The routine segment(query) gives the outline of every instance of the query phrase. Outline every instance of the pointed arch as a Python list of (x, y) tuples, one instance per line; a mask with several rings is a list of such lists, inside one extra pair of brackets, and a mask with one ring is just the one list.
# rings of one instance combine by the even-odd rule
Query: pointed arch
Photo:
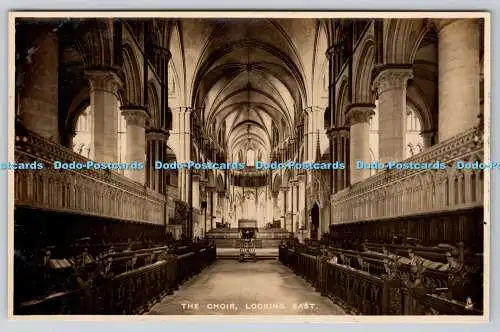
[(127, 104), (142, 105), (143, 97), (143, 91), (142, 77), (139, 62), (130, 44), (126, 43), (123, 46), (123, 71), (125, 80), (123, 89)]
[(148, 106), (147, 104), (148, 111), (150, 115), (150, 127), (158, 128), (160, 125), (160, 111), (159, 93), (154, 83), (150, 81), (148, 84)]
[(358, 62), (355, 67), (356, 69), (354, 84), (356, 88), (354, 91), (354, 103), (374, 103), (375, 99), (375, 95), (372, 91), (372, 86), (371, 81), (372, 77), (372, 73), (375, 63), (375, 44), (373, 39), (367, 38), (361, 46), (361, 52), (358, 58)]
[(344, 76), (342, 79), (338, 93), (337, 105), (336, 114), (336, 126), (344, 126), (346, 122), (345, 113), (349, 102), (348, 99), (348, 91), (347, 86), (348, 88), (347, 78)]

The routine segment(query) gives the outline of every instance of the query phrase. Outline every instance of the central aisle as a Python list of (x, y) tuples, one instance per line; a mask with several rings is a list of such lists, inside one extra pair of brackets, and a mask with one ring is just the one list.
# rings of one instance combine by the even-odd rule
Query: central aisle
[(345, 315), (343, 309), (318, 293), (305, 281), (294, 274), (277, 260), (258, 261), (253, 263), (240, 263), (234, 260), (218, 260), (199, 275), (188, 281), (173, 295), (166, 298), (151, 309), (150, 315), (222, 315)]

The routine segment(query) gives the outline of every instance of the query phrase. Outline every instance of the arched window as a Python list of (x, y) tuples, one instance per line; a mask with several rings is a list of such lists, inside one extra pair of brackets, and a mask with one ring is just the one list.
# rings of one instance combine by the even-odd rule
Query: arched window
[[(127, 127), (126, 124), (126, 120), (122, 113), (120, 109), (120, 104), (118, 101), (117, 113), (118, 111), (118, 115), (117, 138), (117, 161), (121, 163), (127, 161), (126, 158), (127, 147), (126, 144), (127, 144), (126, 139), (126, 131)], [(124, 170), (120, 170), (120, 174), (124, 172)]]
[(405, 158), (408, 158), (421, 152), (422, 152), (424, 144), (423, 139), (421, 135), (422, 129), (421, 121), (414, 109), (407, 105), (406, 120), (406, 140), (407, 148), (405, 152)]
[(253, 149), (249, 149), (247, 150), (246, 161), (246, 165), (249, 166), (255, 166), (255, 151)]
[(92, 159), (93, 157), (93, 119), (92, 108), (91, 106), (87, 106), (78, 118), (76, 125), (76, 134), (73, 140), (73, 151), (87, 158)]
[[(424, 143), (422, 135), (422, 123), (418, 114), (411, 106), (407, 105), (406, 119), (405, 150), (404, 158), (406, 159), (423, 151)], [(378, 99), (375, 102), (375, 114), (371, 119), (369, 123), (369, 141), (370, 151), (373, 153), (372, 157), (376, 162), (379, 157), (379, 120)]]

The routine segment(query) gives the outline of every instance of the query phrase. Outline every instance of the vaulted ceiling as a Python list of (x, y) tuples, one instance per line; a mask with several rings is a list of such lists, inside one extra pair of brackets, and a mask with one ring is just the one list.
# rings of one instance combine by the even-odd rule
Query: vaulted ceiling
[(271, 152), (272, 132), (272, 123), (278, 129), (280, 142), (290, 136), (297, 113), (309, 106), (325, 106), (325, 91), (315, 91), (323, 80), (326, 70), (327, 60), (325, 54), (327, 46), (326, 33), (317, 19), (248, 19), (183, 19), (176, 22), (171, 29), (170, 48), (176, 78), (182, 87), (177, 102), (193, 105), (202, 112), (205, 122), (205, 130), (215, 139), (221, 129), (225, 129), (224, 135), (229, 154), (252, 146), (257, 150), (267, 153)]

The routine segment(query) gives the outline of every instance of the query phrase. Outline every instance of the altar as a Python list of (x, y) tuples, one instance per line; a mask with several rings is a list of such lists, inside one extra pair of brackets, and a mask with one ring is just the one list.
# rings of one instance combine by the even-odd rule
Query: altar
[(255, 239), (256, 248), (277, 248), (282, 240), (283, 241), (289, 238), (290, 234), (288, 231), (278, 228), (258, 228), (259, 222), (254, 219), (238, 219), (238, 228), (222, 228), (210, 230), (207, 234), (208, 237), (214, 240), (218, 248), (238, 248), (240, 240), (243, 236), (250, 236)]

